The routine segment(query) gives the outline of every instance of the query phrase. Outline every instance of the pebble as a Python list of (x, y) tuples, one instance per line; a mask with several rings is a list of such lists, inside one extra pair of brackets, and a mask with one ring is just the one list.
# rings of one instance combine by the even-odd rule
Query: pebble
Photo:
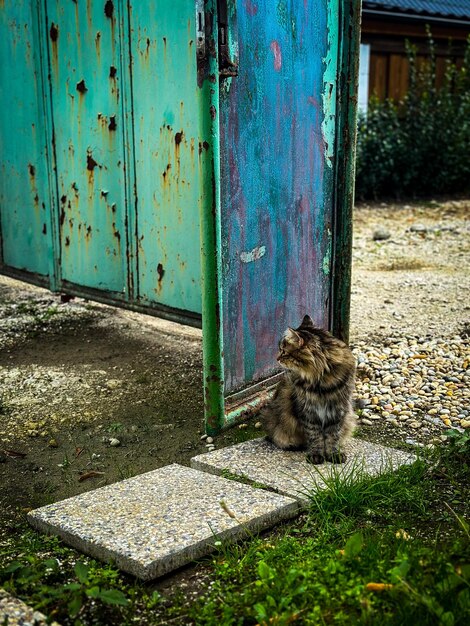
[(206, 438), (206, 444), (212, 444), (214, 441), (215, 440), (211, 437), (209, 436), (207, 437)]
[(255, 423), (255, 428), (258, 429), (262, 428), (262, 422), (259, 421)]
[(204, 441), (205, 440), (209, 437), (208, 436), (207, 434), (203, 434), (200, 438), (200, 440)]
[(109, 441), (109, 445), (113, 447), (116, 447), (121, 445), (121, 443), (119, 439), (115, 438), (111, 438)]
[(470, 373), (470, 348), (466, 339), (459, 336), (450, 337), (416, 336), (412, 335), (400, 336), (390, 336), (385, 342), (359, 341), (353, 350), (358, 364), (356, 384), (355, 407), (363, 407), (360, 422), (369, 426), (385, 423), (391, 427), (409, 430), (427, 444), (431, 440), (450, 427), (464, 429), (470, 428), (470, 386), (467, 378)]
[(381, 241), (390, 239), (391, 235), (391, 233), (384, 229), (380, 228), (375, 230), (372, 237), (374, 241)]
[(49, 447), (54, 448), (58, 448), (58, 442), (53, 438), (51, 439), (50, 439), (48, 443)]

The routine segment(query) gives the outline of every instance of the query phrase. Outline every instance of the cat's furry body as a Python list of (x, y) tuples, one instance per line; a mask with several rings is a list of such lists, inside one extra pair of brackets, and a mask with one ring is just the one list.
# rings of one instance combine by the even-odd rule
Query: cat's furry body
[(342, 462), (347, 459), (341, 448), (343, 443), (351, 433), (355, 422), (352, 405), (355, 371), (355, 360), (348, 346), (325, 331), (315, 327), (310, 317), (306, 315), (298, 329), (288, 329), (280, 342), (278, 360), (287, 370), (278, 385), (273, 398), (263, 410), (261, 417), (269, 439), (278, 447), (285, 450), (307, 449), (307, 461), (317, 464), (327, 461)]

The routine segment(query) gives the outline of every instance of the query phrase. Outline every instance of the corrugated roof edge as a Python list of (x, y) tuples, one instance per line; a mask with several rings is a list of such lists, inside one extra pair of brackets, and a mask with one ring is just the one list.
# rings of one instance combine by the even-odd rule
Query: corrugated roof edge
[(470, 19), (470, 0), (462, 0), (457, 3), (452, 3), (453, 6), (449, 6), (446, 2), (440, 1), (436, 1), (430, 2), (422, 0), (396, 0), (374, 1), (362, 0), (363, 10), (376, 10), (386, 12), (391, 14), (398, 13), (405, 13), (410, 15), (423, 16), (433, 16), (452, 19), (453, 20), (460, 18), (466, 19)]

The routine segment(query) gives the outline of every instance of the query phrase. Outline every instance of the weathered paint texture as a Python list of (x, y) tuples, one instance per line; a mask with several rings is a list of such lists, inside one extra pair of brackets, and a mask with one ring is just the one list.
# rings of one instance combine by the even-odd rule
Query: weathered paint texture
[(116, 8), (107, 16), (102, 2), (77, 3), (60, 0), (47, 0), (47, 10), (51, 87), (51, 103), (54, 132), (58, 195), (58, 210), (61, 277), (64, 281), (92, 288), (115, 292), (126, 292), (126, 216), (124, 174), (124, 155), (120, 89), (121, 76), (119, 70), (114, 77), (110, 76), (110, 67), (120, 67), (121, 49), (118, 33), (118, 13)]
[(199, 136), (201, 92), (197, 85), (195, 4), (182, 0), (158, 4), (157, 19), (149, 19), (155, 9), (155, 3), (148, 0), (131, 2), (130, 15), (132, 61), (133, 105), (136, 137), (135, 156), (136, 179), (138, 194), (138, 215), (137, 226), (140, 299), (194, 312), (201, 313), (199, 208), (202, 153), (209, 152), (210, 144)]
[(201, 111), (208, 94), (198, 86), (195, 41), (196, 30), (194, 5), (182, 0), (160, 7), (155, 19), (153, 2), (43, 0), (39, 3), (25, 0), (0, 4), (0, 27), (2, 59), (10, 60), (0, 68), (2, 93), (8, 93), (12, 103), (0, 117), (1, 221), (3, 248), (2, 263), (8, 271), (27, 271), (32, 281), (43, 275), (52, 288), (91, 293), (97, 296), (140, 306), (157, 307), (164, 313), (173, 310), (192, 319), (201, 314), (200, 216), (207, 202), (201, 183), (212, 147), (203, 131)]
[(337, 23), (332, 16), (338, 3), (325, 1), (259, 0), (248, 3), (237, 3), (237, 33), (240, 63), (239, 74), (221, 94), (221, 165), (223, 284), (223, 319), (225, 379), (225, 392), (231, 392), (273, 373), (278, 339), (286, 327), (298, 324), (305, 313), (310, 313), (318, 324), (328, 327), (330, 300), (329, 265), (331, 261), (330, 233), (332, 226), (333, 204), (331, 165), (328, 160), (334, 145), (334, 121)]
[(49, 270), (48, 240), (50, 233), (48, 207), (47, 162), (45, 158), (46, 134), (40, 56), (40, 51), (37, 45), (38, 13), (34, 3), (29, 0), (4, 0), (0, 8), (0, 87), (2, 95), (2, 112), (0, 116), (0, 212), (3, 255), (4, 264), (46, 276)]

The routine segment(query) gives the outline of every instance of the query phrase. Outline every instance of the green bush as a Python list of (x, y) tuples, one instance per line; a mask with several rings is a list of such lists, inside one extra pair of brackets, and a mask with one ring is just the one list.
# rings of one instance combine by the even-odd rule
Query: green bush
[(463, 64), (459, 68), (449, 60), (443, 85), (437, 91), (434, 46), (433, 39), (429, 36), (429, 62), (421, 67), (416, 66), (416, 49), (408, 45), (408, 54), (410, 62), (410, 81), (408, 93), (401, 102), (370, 100), (368, 113), (359, 115), (356, 170), (356, 197), (360, 199), (384, 197), (427, 196), (438, 194), (455, 194), (470, 191), (470, 37), (467, 43)]

